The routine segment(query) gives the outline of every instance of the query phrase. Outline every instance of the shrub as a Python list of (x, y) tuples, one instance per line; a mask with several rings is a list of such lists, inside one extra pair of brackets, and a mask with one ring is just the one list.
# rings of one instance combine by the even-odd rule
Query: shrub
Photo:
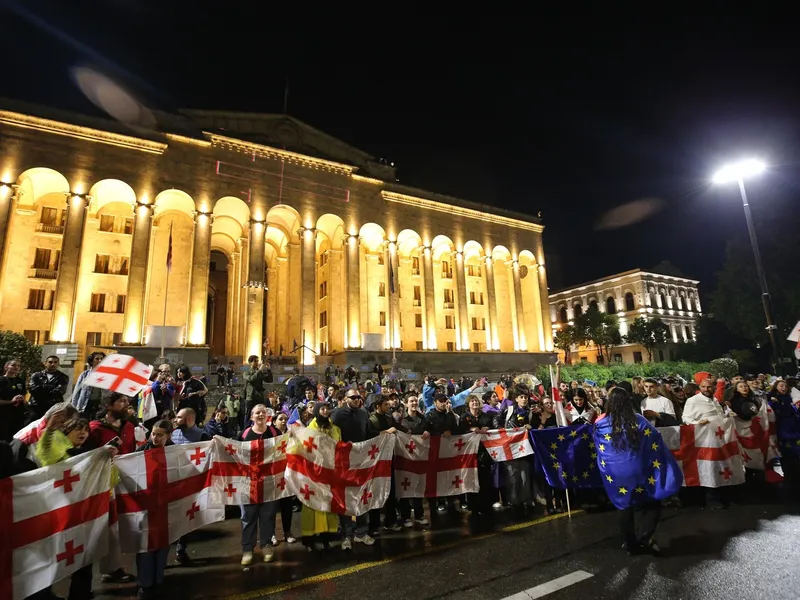
[[(601, 386), (610, 380), (620, 381), (624, 379), (628, 380), (635, 376), (650, 377), (661, 377), (669, 375), (677, 375), (688, 381), (692, 380), (694, 373), (701, 371), (708, 371), (715, 374), (720, 371), (714, 368), (711, 363), (694, 363), (682, 361), (669, 361), (665, 362), (658, 362), (631, 364), (622, 364), (616, 363), (609, 366), (583, 362), (567, 366), (561, 366), (562, 381), (587, 380), (595, 381)], [(537, 370), (536, 374), (546, 387), (550, 386), (549, 370), (547, 366), (540, 366)]]
[(21, 334), (11, 331), (0, 331), (0, 356), (1, 366), (11, 359), (19, 359), (21, 362), (21, 370), (20, 375), (26, 379), (33, 373), (41, 370), (43, 366), (42, 361), (41, 347), (33, 344)]

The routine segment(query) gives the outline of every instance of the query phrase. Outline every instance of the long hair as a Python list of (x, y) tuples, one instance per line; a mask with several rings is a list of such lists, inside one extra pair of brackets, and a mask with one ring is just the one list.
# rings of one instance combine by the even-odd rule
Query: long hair
[(640, 441), (640, 435), (636, 416), (628, 392), (622, 388), (616, 386), (609, 394), (605, 407), (607, 417), (611, 419), (612, 431), (612, 447), (617, 450), (622, 451), (629, 449), (638, 448)]

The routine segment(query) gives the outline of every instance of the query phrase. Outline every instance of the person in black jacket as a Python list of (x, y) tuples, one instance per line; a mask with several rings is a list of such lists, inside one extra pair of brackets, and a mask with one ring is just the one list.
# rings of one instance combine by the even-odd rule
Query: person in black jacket
[[(372, 433), (377, 434), (391, 434), (397, 431), (394, 420), (389, 412), (389, 400), (387, 396), (378, 394), (375, 397), (373, 404), (375, 411), (369, 418), (369, 425)], [(395, 492), (395, 478), (394, 469), (392, 469), (389, 495), (384, 505), (385, 510), (384, 529), (397, 532), (402, 531), (402, 527), (397, 520), (397, 504)], [(370, 521), (376, 520), (379, 521), (380, 517), (380, 509), (374, 509), (370, 511)], [(373, 517), (373, 511), (376, 513)]]
[(28, 424), (39, 419), (54, 405), (63, 401), (69, 382), (68, 376), (59, 370), (60, 360), (56, 355), (49, 355), (45, 361), (45, 370), (32, 374), (29, 385), (30, 398), (28, 406), (29, 410), (26, 422)]
[[(482, 443), (478, 451), (478, 470), (479, 492), (467, 494), (467, 501), (473, 515), (493, 515), (492, 506), (497, 500), (497, 491), (493, 485), (492, 466), (494, 462)], [(460, 418), (458, 434), (472, 433), (485, 434), (492, 429), (497, 429), (497, 417), (492, 413), (482, 412), (482, 401), (480, 397), (474, 394), (470, 394), (467, 399), (468, 411)]]
[[(428, 412), (425, 416), (428, 431), (433, 435), (439, 435), (448, 437), (454, 434), (458, 434), (458, 420), (456, 416), (449, 408), (449, 397), (443, 393), (436, 393), (434, 396), (434, 409)], [(457, 512), (453, 496), (449, 496), (445, 498), (437, 498), (436, 503), (438, 512), (444, 512), (448, 510), (448, 505), (451, 512)]]
[[(411, 394), (406, 398), (405, 402), (406, 414), (401, 418), (398, 428), (405, 433), (412, 435), (421, 435), (423, 439), (427, 439), (431, 436), (427, 429), (428, 425), (424, 415), (418, 411), (419, 401), (418, 396)], [(411, 511), (413, 506), (415, 522), (421, 526), (427, 526), (429, 522), (425, 515), (423, 505), (422, 498), (403, 498), (399, 500), (399, 505), (403, 526), (407, 528), (413, 527), (413, 523), (411, 519)]]

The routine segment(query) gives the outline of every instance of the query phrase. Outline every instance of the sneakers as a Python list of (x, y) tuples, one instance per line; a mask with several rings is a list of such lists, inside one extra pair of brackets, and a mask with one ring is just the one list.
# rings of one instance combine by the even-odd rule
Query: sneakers
[(116, 570), (111, 573), (103, 574), (101, 577), (101, 582), (106, 583), (128, 583), (134, 581), (134, 576), (128, 573), (123, 569), (121, 568)]
[(274, 534), (271, 539), (271, 542), (272, 546), (278, 546), (279, 543), (277, 538)]
[(345, 538), (343, 541), (341, 546), (342, 550), (348, 551), (352, 550), (352, 542), (350, 538)]
[(253, 561), (253, 552), (244, 552), (242, 556), (241, 563), (241, 565), (246, 566), (251, 565)]
[(393, 523), (395, 524), (388, 525), (384, 525), (384, 529), (389, 531), (398, 532), (402, 531), (403, 527), (399, 524), (397, 523)]
[(286, 537), (285, 540), (288, 544), (292, 544), (297, 542), (297, 539), (294, 537), (290, 535)]
[(437, 509), (438, 512), (446, 512), (447, 510), (447, 505), (445, 504), (438, 504)]
[(274, 551), (268, 548), (264, 548), (266, 549), (263, 549), (263, 561), (264, 563), (268, 563), (273, 561), (275, 557)]
[(429, 523), (428, 519), (424, 517), (423, 518), (417, 519), (415, 520), (416, 524), (420, 525), (421, 526), (427, 526)]
[(502, 510), (503, 506), (504, 505), (500, 502), (495, 502), (492, 506), (493, 509), (496, 510)]
[(153, 600), (156, 596), (155, 592), (153, 588), (138, 588), (137, 593), (136, 600)]
[(376, 539), (367, 534), (362, 535), (357, 535), (353, 538), (355, 542), (364, 544), (368, 546), (374, 545)]
[(411, 519), (405, 519), (403, 523), (403, 527), (407, 528), (411, 528), (413, 527), (413, 523)]

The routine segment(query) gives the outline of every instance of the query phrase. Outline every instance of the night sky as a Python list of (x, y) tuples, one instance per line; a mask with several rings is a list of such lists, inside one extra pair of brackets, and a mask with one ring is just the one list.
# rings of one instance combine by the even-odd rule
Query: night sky
[[(170, 111), (179, 107), (282, 113), (285, 81), (289, 81), (288, 113), (363, 150), (397, 163), (401, 183), (532, 214), (542, 211), (551, 290), (668, 260), (687, 276), (701, 280), (701, 293), (707, 294), (722, 263), (726, 240), (748, 235), (736, 187), (712, 187), (708, 182), (715, 168), (729, 160), (755, 154), (768, 162), (770, 171), (747, 185), (755, 215), (770, 213), (798, 219), (800, 183), (800, 58), (792, 18), (763, 10), (709, 17), (653, 13), (645, 20), (624, 12), (490, 17), (485, 5), (462, 23), (463, 15), (400, 14), (400, 5), (375, 4), (375, 12), (331, 5), (340, 15), (322, 28), (307, 25), (302, 18), (230, 6), (275, 4), (251, 2), (30, 1), (22, 3), (0, 0), (11, 12), (0, 11), (0, 51), (7, 67), (0, 81), (1, 95), (91, 114), (98, 112), (70, 80), (70, 68), (87, 65), (118, 81), (148, 106)], [(610, 230), (596, 230), (601, 217), (613, 208), (647, 198), (660, 208), (638, 223)]]

